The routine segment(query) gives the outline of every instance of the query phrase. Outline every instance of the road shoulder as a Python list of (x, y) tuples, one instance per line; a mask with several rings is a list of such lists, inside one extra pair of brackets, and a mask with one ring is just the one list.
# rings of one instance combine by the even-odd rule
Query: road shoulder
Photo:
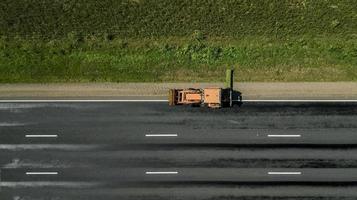
[[(223, 87), (223, 83), (81, 83), (77, 84), (0, 84), (0, 99), (148, 99), (152, 100), (157, 99), (165, 99), (169, 88), (202, 88), (216, 86)], [(235, 83), (235, 89), (241, 92), (245, 100), (269, 100), (273, 99), (282, 100), (286, 99), (293, 100), (317, 99), (322, 100), (329, 99), (352, 100), (357, 100), (357, 82), (300, 82), (278, 83), (270, 83), (258, 82), (250, 83), (246, 82), (240, 83)]]

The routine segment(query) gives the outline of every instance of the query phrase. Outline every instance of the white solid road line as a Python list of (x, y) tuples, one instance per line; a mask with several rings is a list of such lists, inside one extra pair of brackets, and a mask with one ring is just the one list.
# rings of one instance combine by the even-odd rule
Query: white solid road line
[(338, 99), (340, 100), (326, 99), (310, 99), (302, 100), (304, 99), (298, 100), (300, 99), (295, 100), (291, 99), (279, 100), (272, 100), (266, 99), (268, 100), (244, 100), (241, 102), (283, 102), (281, 103), (288, 102), (293, 102), (291, 103), (298, 102), (303, 102), (301, 103), (308, 102), (315, 102), (319, 103), (328, 102), (334, 103), (332, 102), (357, 102), (357, 100), (351, 100), (345, 99), (347, 100)]
[(147, 134), (144, 136), (149, 137), (176, 137), (179, 135), (177, 134)]
[(57, 135), (25, 135), (26, 138), (56, 138), (59, 136)]
[(58, 172), (26, 172), (26, 175), (58, 175)]
[(268, 172), (269, 175), (300, 175), (303, 173), (301, 172)]
[(176, 171), (165, 171), (167, 172), (163, 171), (159, 172), (161, 171), (152, 172), (154, 171), (149, 171), (145, 172), (145, 174), (150, 175), (174, 175), (179, 173)]
[(290, 137), (288, 138), (295, 137), (301, 137), (301, 135), (268, 135), (268, 137)]
[[(67, 103), (65, 102), (73, 103), (98, 102), (150, 102), (168, 102), (168, 100), (150, 99), (137, 99), (139, 100), (131, 99), (127, 100), (113, 99), (112, 100), (108, 99), (98, 99), (94, 100), (82, 99), (62, 99), (64, 100), (58, 99), (53, 99), (49, 100), (0, 100), (0, 103)], [(353, 102), (357, 103), (357, 99), (355, 100), (347, 100), (349, 99), (344, 100), (340, 99), (336, 100), (330, 99), (332, 100), (324, 99), (320, 100), (316, 99), (316, 100), (312, 99), (300, 100), (299, 99), (295, 100), (291, 99), (281, 100), (269, 100), (271, 99), (263, 100), (265, 99), (259, 100), (255, 100), (251, 99), (253, 100), (242, 100), (242, 102), (293, 102), (291, 103), (298, 102), (317, 102), (315, 103), (324, 102), (332, 102), (330, 103), (337, 102)]]
[(43, 99), (25, 100), (19, 99), (21, 100), (0, 100), (0, 103), (67, 103), (65, 102), (74, 103), (84, 103), (89, 102), (87, 103), (96, 102), (125, 102), (168, 102), (168, 100), (152, 99), (126, 99), (128, 100), (124, 99), (51, 99), (47, 100)]

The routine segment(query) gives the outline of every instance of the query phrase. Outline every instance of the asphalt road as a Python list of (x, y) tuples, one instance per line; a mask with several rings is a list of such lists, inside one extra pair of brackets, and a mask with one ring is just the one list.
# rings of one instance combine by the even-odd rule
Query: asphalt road
[(0, 103), (0, 199), (25, 200), (97, 200), (132, 199), (142, 200), (183, 199), (211, 200), (232, 199), (329, 199), (357, 199), (357, 103), (244, 103), (242, 107), (227, 108), (218, 110), (203, 108), (181, 107), (170, 107), (164, 102), (103, 102), (89, 103), (53, 102), (51, 103)]

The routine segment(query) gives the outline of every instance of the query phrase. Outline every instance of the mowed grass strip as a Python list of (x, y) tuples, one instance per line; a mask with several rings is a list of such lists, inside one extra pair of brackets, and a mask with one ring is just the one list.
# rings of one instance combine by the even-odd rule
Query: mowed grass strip
[(306, 36), (292, 37), (281, 39), (262, 37), (228, 38), (214, 37), (206, 38), (196, 34), (191, 37), (171, 37), (143, 39), (125, 39), (90, 36), (86, 37), (79, 37), (70, 33), (67, 38), (46, 40), (36, 38), (28, 39), (1, 37), (0, 42), (0, 83), (36, 83), (59, 82), (177, 82), (224, 81), (224, 72), (227, 67), (235, 67), (237, 81), (357, 81), (357, 40), (355, 35), (315, 37)]

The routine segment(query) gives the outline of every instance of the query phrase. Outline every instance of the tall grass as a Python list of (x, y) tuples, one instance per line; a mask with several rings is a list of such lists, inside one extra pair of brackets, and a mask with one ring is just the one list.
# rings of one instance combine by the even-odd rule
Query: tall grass
[(3, 0), (0, 3), (0, 34), (10, 36), (19, 35), (24, 36), (35, 35), (47, 38), (56, 38), (64, 37), (71, 32), (75, 32), (80, 35), (105, 35), (109, 38), (117, 37), (122, 38), (130, 38), (180, 36), (188, 36), (195, 30), (199, 30), (208, 36), (241, 37), (255, 35), (273, 37), (286, 37), (294, 35), (339, 34), (346, 34), (357, 33), (357, 4), (354, 0), (231, 0), (95, 0)]

